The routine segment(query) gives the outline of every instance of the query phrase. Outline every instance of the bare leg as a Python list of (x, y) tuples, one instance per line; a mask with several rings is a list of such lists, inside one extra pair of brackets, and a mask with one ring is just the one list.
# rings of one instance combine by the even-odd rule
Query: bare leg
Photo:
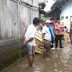
[(30, 68), (31, 66), (32, 68), (33, 60), (33, 56), (29, 55), (28, 60)]
[(43, 54), (43, 58), (47, 57), (46, 56), (46, 49), (44, 47)]

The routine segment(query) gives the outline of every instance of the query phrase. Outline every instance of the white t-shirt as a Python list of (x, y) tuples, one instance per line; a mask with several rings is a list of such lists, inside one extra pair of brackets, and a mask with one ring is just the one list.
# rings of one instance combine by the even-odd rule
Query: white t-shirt
[(45, 33), (44, 38), (46, 40), (52, 41), (51, 40), (51, 34), (49, 28), (46, 26), (44, 26), (42, 30), (42, 33)]
[(32, 47), (34, 45), (35, 47), (35, 39), (36, 27), (32, 24), (30, 25), (29, 25), (25, 34), (25, 36), (26, 40), (30, 40), (28, 39), (33, 38), (33, 40), (27, 43), (29, 43)]

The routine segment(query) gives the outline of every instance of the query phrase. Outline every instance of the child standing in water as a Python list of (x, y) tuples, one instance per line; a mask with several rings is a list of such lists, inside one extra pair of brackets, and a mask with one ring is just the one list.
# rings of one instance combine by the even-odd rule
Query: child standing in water
[(71, 23), (70, 32), (69, 32), (71, 43), (71, 49), (72, 47), (72, 21)]

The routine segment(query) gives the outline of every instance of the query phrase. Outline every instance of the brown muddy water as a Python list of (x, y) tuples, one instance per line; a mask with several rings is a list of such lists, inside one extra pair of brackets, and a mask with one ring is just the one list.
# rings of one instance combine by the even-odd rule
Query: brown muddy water
[(36, 54), (34, 59), (34, 63), (32, 68), (30, 67), (28, 67), (28, 62), (26, 57), (23, 61), (22, 61), (8, 70), (7, 72), (72, 72), (72, 49), (68, 47), (71, 45), (69, 45), (66, 43), (65, 42), (65, 47), (60, 49), (61, 48), (55, 49), (54, 48), (52, 53), (50, 53), (49, 58), (44, 59), (43, 57), (42, 59), (42, 55)]

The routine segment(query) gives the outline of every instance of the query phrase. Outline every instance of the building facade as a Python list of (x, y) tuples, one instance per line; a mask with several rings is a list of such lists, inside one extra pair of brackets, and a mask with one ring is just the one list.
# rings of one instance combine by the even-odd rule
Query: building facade
[(61, 21), (64, 26), (67, 26), (69, 32), (71, 22), (72, 20), (72, 0), (70, 0), (66, 3), (65, 3), (61, 9), (60, 17)]
[(52, 11), (48, 12), (48, 16), (49, 16), (55, 20), (56, 23), (58, 21), (55, 19), (60, 18), (61, 22), (63, 25), (63, 26), (67, 26), (69, 32), (71, 22), (72, 20), (72, 0), (58, 0), (52, 5), (51, 10)]

